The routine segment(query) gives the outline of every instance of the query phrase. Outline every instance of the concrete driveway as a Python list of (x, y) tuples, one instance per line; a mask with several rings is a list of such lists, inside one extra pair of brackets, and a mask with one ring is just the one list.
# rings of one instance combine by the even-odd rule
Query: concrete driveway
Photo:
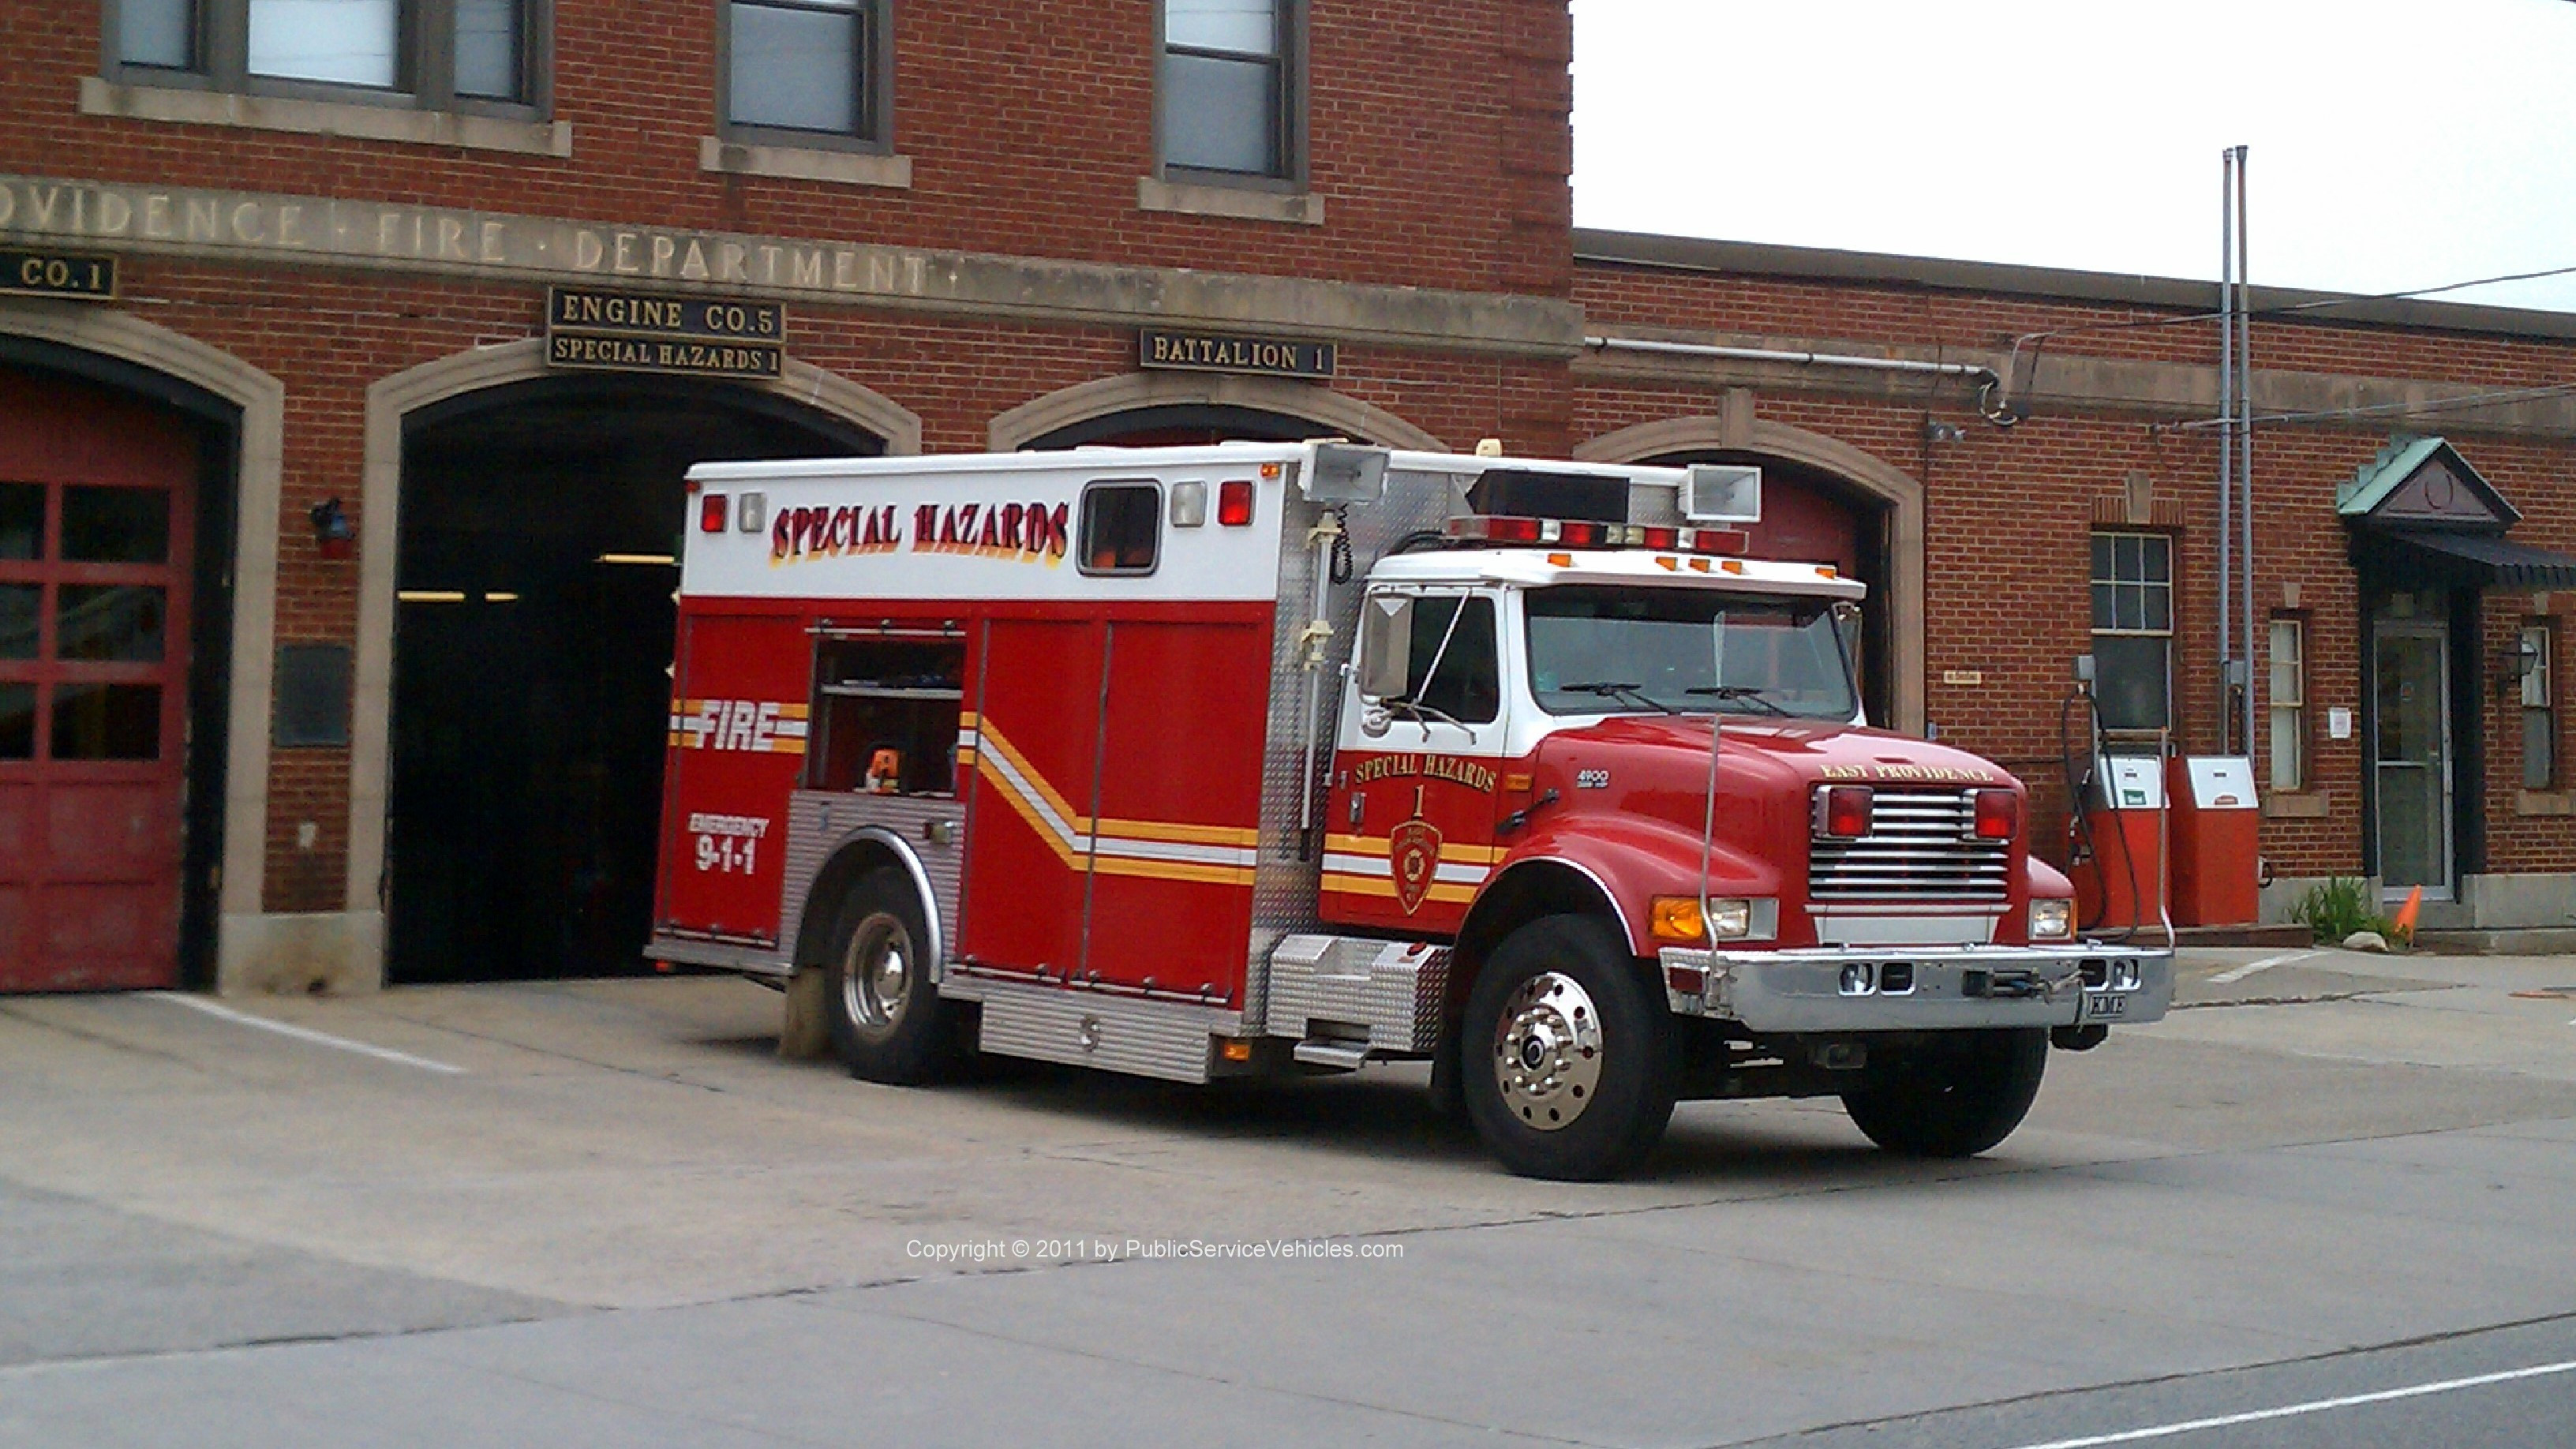
[[(2576, 989), (2576, 962), (2193, 952), (2174, 1016), (2083, 1055), (2058, 1054), (2030, 1124), (1986, 1160), (1925, 1166), (1873, 1152), (1832, 1103), (1689, 1104), (1640, 1180), (1587, 1187), (1511, 1179), (1423, 1109), (1419, 1069), (1205, 1091), (1030, 1067), (934, 1090), (884, 1089), (774, 1057), (778, 997), (721, 977), (398, 990), (366, 998), (211, 1003), (154, 996), (12, 999), (0, 1017), (0, 1444), (1069, 1443), (1354, 1441), (1711, 1444), (1868, 1431), (1872, 1442), (2040, 1442), (2293, 1393), (2327, 1364), (2353, 1383), (2547, 1356), (2576, 1304)], [(2576, 1376), (2537, 1375), (2446, 1394), (2510, 1424), (2521, 1394), (2576, 1414)]]

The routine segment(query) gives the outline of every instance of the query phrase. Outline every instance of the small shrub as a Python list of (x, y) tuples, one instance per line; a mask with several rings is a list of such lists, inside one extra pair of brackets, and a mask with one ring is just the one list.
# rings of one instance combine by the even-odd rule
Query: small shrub
[(2317, 943), (2337, 944), (2358, 931), (2376, 932), (2395, 945), (2401, 942), (2390, 919), (2377, 909), (2367, 879), (2336, 877), (2310, 887), (2290, 911), (2291, 919), (2309, 926)]

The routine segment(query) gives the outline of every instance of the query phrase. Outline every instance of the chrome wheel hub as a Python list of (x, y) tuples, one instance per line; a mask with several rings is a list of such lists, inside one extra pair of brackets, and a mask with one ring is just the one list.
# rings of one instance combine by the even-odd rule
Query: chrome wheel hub
[(903, 921), (890, 913), (877, 913), (866, 918), (853, 933), (841, 969), (842, 1004), (847, 1018), (865, 1038), (878, 1039), (890, 1034), (902, 1018), (912, 985), (912, 942)]
[(1515, 990), (1506, 1004), (1493, 1046), (1495, 1077), (1505, 1109), (1526, 1125), (1541, 1131), (1559, 1130), (1574, 1123), (1596, 1095), (1602, 1062), (1602, 1039), (1598, 1009), (1584, 987), (1560, 973), (1541, 972)]

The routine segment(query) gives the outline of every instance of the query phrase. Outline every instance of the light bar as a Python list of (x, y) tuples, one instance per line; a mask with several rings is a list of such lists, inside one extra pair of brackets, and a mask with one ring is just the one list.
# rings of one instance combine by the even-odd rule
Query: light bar
[(1709, 555), (1741, 555), (1749, 551), (1750, 535), (1741, 530), (1637, 525), (1499, 515), (1466, 515), (1447, 519), (1443, 535), (1453, 543), (1554, 546), (1581, 548), (1644, 548)]

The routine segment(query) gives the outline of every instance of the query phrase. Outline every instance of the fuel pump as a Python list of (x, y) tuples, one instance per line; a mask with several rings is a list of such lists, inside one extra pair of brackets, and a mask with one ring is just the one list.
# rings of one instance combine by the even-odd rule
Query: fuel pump
[[(2094, 659), (2086, 654), (2075, 662), (2075, 688), (2061, 707), (2061, 742), (2069, 805), (2069, 875), (2076, 889), (2079, 930), (2126, 941), (2145, 925), (2160, 926), (2168, 945), (2174, 940), (2168, 890), (2170, 845), (2165, 759), (2170, 752), (2170, 728), (2156, 731), (2152, 755), (2115, 751), (2102, 723), (2094, 688)], [(2083, 722), (2081, 756), (2069, 744), (2070, 726), (2079, 715)]]

